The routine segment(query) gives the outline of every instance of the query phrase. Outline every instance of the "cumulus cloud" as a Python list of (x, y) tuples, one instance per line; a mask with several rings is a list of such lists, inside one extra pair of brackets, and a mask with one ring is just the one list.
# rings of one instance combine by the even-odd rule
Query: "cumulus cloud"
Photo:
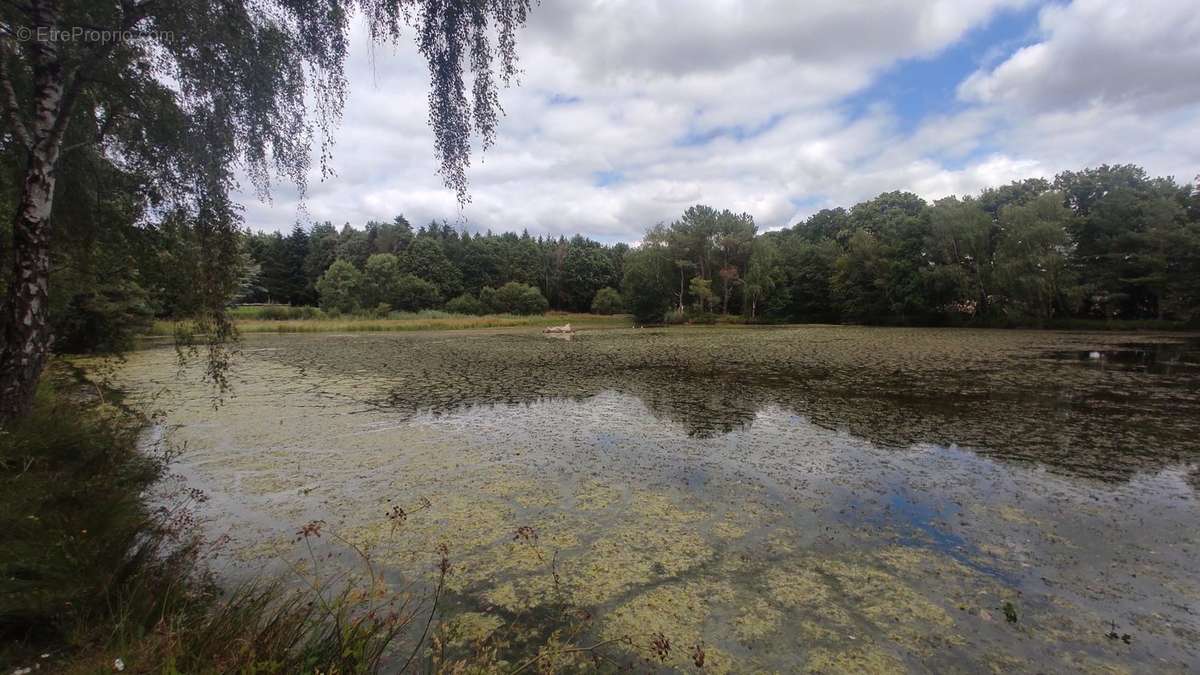
[[(786, 0), (595, 0), (538, 5), (518, 42), (523, 71), (520, 85), (501, 94), (506, 111), (494, 147), (476, 155), (470, 172), (472, 202), (462, 213), (439, 179), (425, 110), (426, 66), (408, 44), (370, 49), (363, 29), (356, 28), (349, 70), (351, 89), (332, 164), (336, 177), (323, 181), (315, 170), (302, 213), (293, 190), (277, 189), (270, 205), (246, 198), (246, 223), (259, 229), (288, 229), (296, 219), (362, 223), (403, 213), (416, 224), (446, 218), (471, 230), (519, 230), (554, 236), (581, 233), (609, 241), (636, 241), (647, 226), (674, 218), (697, 201), (752, 214), (763, 228), (785, 226), (823, 206), (847, 205), (890, 189), (910, 189), (929, 198), (973, 192), (992, 184), (1102, 162), (1135, 161), (1157, 172), (1178, 173), (1200, 164), (1200, 89), (1160, 55), (1175, 50), (1195, 73), (1194, 47), (1176, 33), (1195, 30), (1176, 3), (1162, 2), (1165, 19), (1146, 17), (1125, 33), (1118, 29), (1143, 3), (1087, 0), (1045, 8), (1037, 15), (1037, 39), (961, 82), (953, 109), (924, 111), (917, 123), (903, 124), (887, 100), (856, 108), (846, 102), (912, 59), (934, 60), (999, 14), (1028, 3), (1021, 0), (830, 2), (797, 3)], [(1098, 76), (1094, 61), (1122, 59), (1138, 51), (1134, 43), (1145, 43), (1137, 65), (1114, 64), (1115, 80)], [(1097, 40), (1089, 59), (1084, 38), (1094, 32)], [(1060, 74), (1060, 66), (1077, 69), (1077, 80)], [(1135, 76), (1155, 64), (1155, 78)]]
[(1039, 27), (1044, 39), (1021, 49), (993, 69), (978, 71), (961, 84), (959, 91), (964, 99), (988, 103), (1016, 103), (1038, 111), (1083, 108), (1100, 104), (1152, 110), (1195, 104), (1200, 98), (1200, 13), (1194, 3), (1177, 0), (1140, 0), (1133, 2), (1106, 0), (1078, 0), (1066, 6), (1049, 6), (1040, 13)]

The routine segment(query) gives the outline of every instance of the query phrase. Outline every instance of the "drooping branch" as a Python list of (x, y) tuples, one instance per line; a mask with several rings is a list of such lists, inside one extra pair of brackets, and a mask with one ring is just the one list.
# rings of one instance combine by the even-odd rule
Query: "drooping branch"
[(102, 119), (93, 138), (70, 145), (63, 148), (60, 154), (65, 155), (81, 148), (101, 144), (112, 130), (117, 120), (123, 113), (117, 110), (106, 110)]

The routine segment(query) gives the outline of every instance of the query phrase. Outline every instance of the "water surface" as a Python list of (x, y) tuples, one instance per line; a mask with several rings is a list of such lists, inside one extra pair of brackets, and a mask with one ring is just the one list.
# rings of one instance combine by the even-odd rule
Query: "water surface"
[[(370, 553), (392, 585), (418, 589), (430, 580), (442, 544), (454, 562), (442, 618), (480, 633), (553, 615), (547, 608), (586, 608), (590, 640), (630, 637), (606, 650), (616, 662), (637, 662), (657, 636), (671, 641), (662, 667), (692, 671), (694, 646), (704, 649), (706, 671), (937, 672), (1188, 672), (1200, 667), (1200, 440), (1200, 379), (1194, 338), (1179, 335), (806, 327), (592, 331), (565, 342), (522, 331), (247, 337), (235, 373), (236, 397), (217, 410), (188, 371), (180, 378), (169, 346), (133, 354), (119, 378), (138, 397), (168, 410), (173, 439), (187, 447), (176, 468), (187, 481), (211, 495), (204, 512), (211, 535), (231, 538), (214, 563), (228, 581), (311, 562), (294, 532), (314, 518)], [(401, 525), (386, 516), (398, 505), (408, 514)], [(349, 564), (339, 555), (317, 565)]]

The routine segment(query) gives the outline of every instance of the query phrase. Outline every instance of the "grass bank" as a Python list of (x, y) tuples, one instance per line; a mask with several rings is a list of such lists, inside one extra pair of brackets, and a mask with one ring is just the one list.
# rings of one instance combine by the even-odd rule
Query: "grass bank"
[[(543, 315), (526, 316), (503, 314), (477, 316), (454, 314), (438, 311), (424, 311), (413, 313), (393, 312), (386, 317), (364, 316), (319, 317), (303, 319), (261, 319), (248, 312), (234, 312), (234, 321), (240, 333), (307, 333), (330, 332), (382, 332), (471, 329), (517, 327), (542, 327), (570, 323), (574, 326), (589, 328), (614, 327), (629, 327), (633, 322), (627, 315), (607, 316), (578, 313), (551, 312)], [(148, 334), (155, 336), (175, 335), (176, 323), (171, 321), (155, 321)]]

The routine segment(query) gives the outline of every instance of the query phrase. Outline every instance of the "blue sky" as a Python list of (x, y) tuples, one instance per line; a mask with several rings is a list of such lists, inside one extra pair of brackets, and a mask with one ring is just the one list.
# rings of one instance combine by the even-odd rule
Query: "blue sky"
[(371, 50), (361, 29), (356, 29), (349, 69), (350, 93), (334, 151), (332, 180), (314, 175), (302, 210), (293, 190), (277, 188), (269, 204), (245, 196), (247, 224), (256, 229), (288, 229), (297, 219), (355, 223), (403, 214), (415, 222), (446, 218), (466, 229), (588, 235), (609, 241), (637, 241), (648, 226), (673, 219), (694, 202), (749, 212), (763, 229), (788, 225), (825, 206), (848, 205), (887, 190), (911, 190), (929, 199), (976, 192), (985, 186), (1107, 162), (1138, 162), (1157, 174), (1189, 180), (1200, 170), (1200, 12), (1180, 0), (1067, 0), (1053, 3), (1028, 0), (876, 0), (872, 2), (765, 0), (562, 0), (538, 4), (520, 37), (521, 83), (501, 94), (506, 112), (493, 147), (474, 157), (471, 204), (461, 211), (438, 177), (425, 113), (426, 67), (409, 43)]
[(1000, 10), (995, 16), (968, 31), (964, 37), (932, 56), (920, 56), (901, 60), (881, 73), (869, 87), (845, 99), (851, 115), (860, 114), (873, 106), (885, 105), (898, 117), (900, 126), (904, 131), (913, 131), (928, 114), (964, 109), (968, 105), (957, 98), (958, 85), (977, 70), (994, 64), (1027, 44), (1035, 42), (1039, 3), (1030, 3), (1026, 6)]

